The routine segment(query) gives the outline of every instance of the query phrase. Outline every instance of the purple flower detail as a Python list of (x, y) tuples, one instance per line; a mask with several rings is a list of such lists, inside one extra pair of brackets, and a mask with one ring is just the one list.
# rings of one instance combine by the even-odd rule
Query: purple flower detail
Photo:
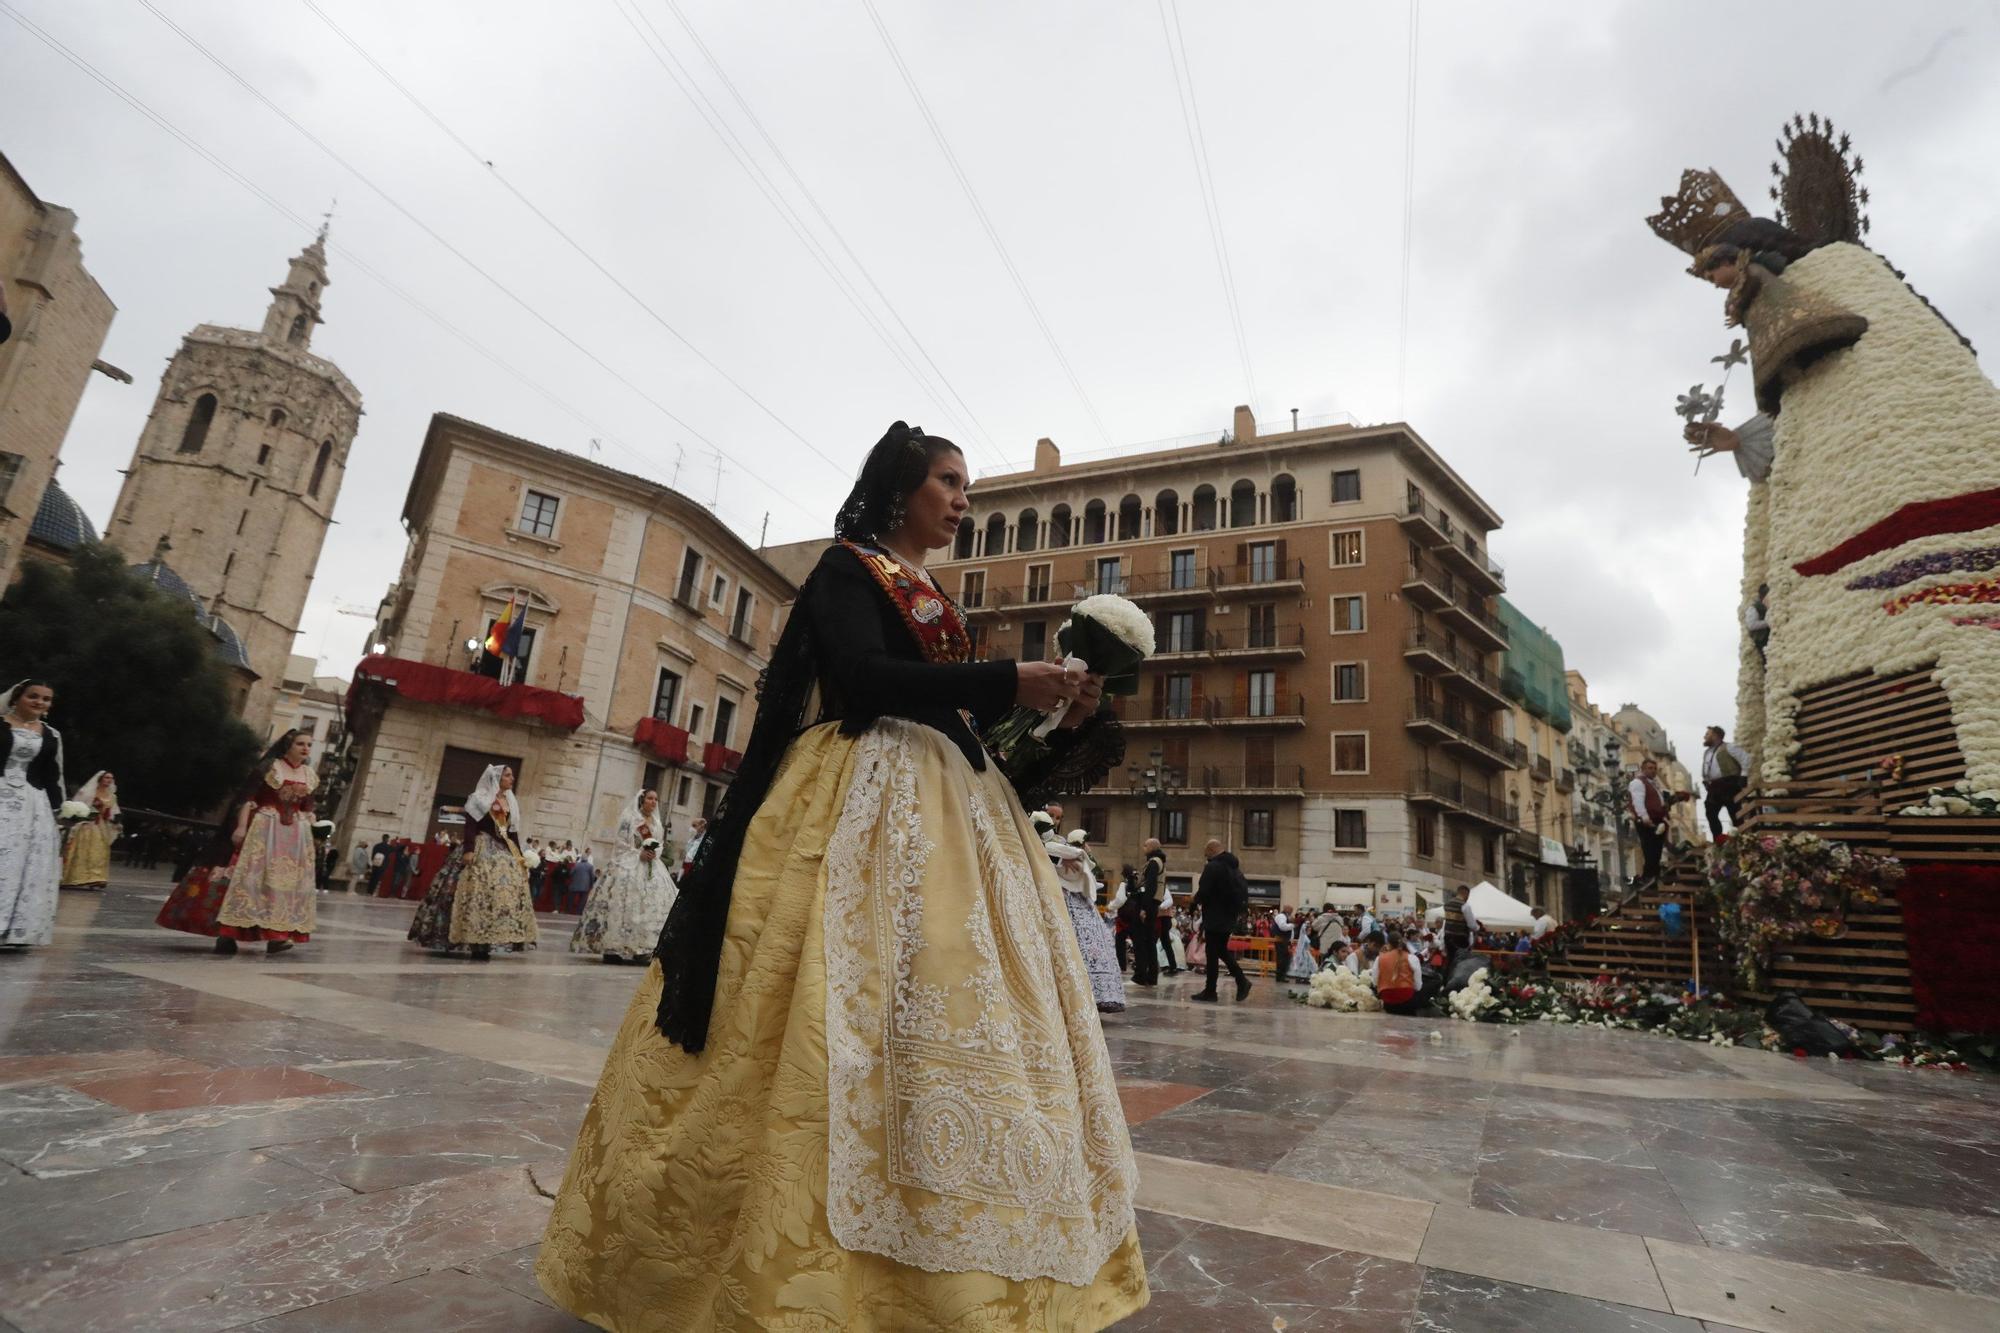
[(1850, 590), (1885, 589), (1899, 587), (1922, 577), (1957, 571), (1985, 571), (2000, 567), (2000, 545), (1935, 553), (1902, 561), (1876, 573), (1857, 577), (1845, 586)]

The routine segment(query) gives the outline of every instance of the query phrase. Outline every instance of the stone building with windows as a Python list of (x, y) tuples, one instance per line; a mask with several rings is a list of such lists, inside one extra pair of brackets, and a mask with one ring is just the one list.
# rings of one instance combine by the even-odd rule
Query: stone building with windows
[(1190, 886), (1211, 835), (1235, 850), (1260, 901), (1293, 903), (1340, 896), (1414, 908), (1416, 892), (1500, 875), (1506, 833), (1505, 776), (1522, 758), (1496, 722), (1507, 706), (1493, 659), (1509, 642), (1493, 603), (1505, 584), (1485, 545), (1501, 517), (1408, 425), (1332, 425), (1264, 432), (1242, 406), (1220, 442), (1064, 465), (1054, 443), (1040, 441), (1032, 470), (979, 478), (955, 547), (930, 568), (964, 607), (979, 656), (1047, 658), (1068, 605), (1095, 591), (1123, 593), (1154, 617), (1159, 651), (1142, 671), (1139, 694), (1117, 703), (1128, 734), (1127, 764), (1102, 787), (1067, 802), (1066, 822), (1087, 827), (1106, 865), (1137, 861), (1141, 839), (1156, 833), (1167, 847), (1171, 877)]
[(1523, 766), (1508, 777), (1508, 810), (1516, 825), (1508, 840), (1509, 857), (1504, 888), (1519, 900), (1543, 907), (1559, 918), (1569, 915), (1566, 892), (1574, 826), (1573, 797), (1577, 780), (1566, 742), (1573, 723), (1561, 646), (1551, 635), (1522, 614), (1506, 597), (1499, 600), (1499, 615), (1511, 641), (1500, 662), (1501, 688), (1511, 705), (1503, 717), (1503, 733), (1522, 747)]
[(243, 702), (243, 718), (259, 734), (268, 730), (362, 411), (360, 394), (336, 365), (310, 350), (328, 280), (323, 230), (290, 263), (257, 331), (202, 324), (185, 336), (162, 376), (156, 400), (135, 450), (104, 538), (132, 559), (166, 560), (210, 615), (242, 641), (255, 679)]
[[(1623, 740), (1622, 781), (1628, 782), (1647, 758), (1658, 763), (1658, 781), (1669, 792), (1698, 792), (1698, 782), (1678, 758), (1675, 748), (1659, 722), (1636, 704), (1626, 702), (1611, 718), (1612, 727)], [(1704, 843), (1708, 837), (1699, 799), (1675, 804), (1669, 815), (1670, 842)]]
[(116, 309), (84, 266), (74, 212), (39, 199), (5, 156), (0, 154), (0, 289), (11, 330), (0, 346), (0, 590), (11, 584), (42, 511), (45, 490), (51, 487), (62, 445), (93, 368), (129, 382), (129, 377), (97, 360)]
[[(400, 575), (379, 606), (371, 653), (358, 665), (346, 705), (352, 779), (338, 818), (340, 846), (384, 833), (421, 839), (459, 825), (459, 807), (488, 762), (509, 762), (518, 775), (529, 837), (608, 840), (623, 806), (642, 785), (659, 789), (675, 844), (684, 839), (690, 818), (710, 811), (731, 778), (750, 730), (757, 682), (796, 589), (704, 506), (656, 483), (453, 416), (438, 413), (431, 421), (402, 512), (409, 540)], [(511, 609), (523, 620), (515, 656), (487, 650)]]
[(325, 746), (338, 743), (342, 729), (342, 705), (350, 683), (344, 677), (317, 675), (317, 658), (307, 655), (294, 654), (289, 659), (275, 700), (270, 729), (272, 739), (291, 729), (301, 729), (315, 739), (315, 755)]
[(1641, 865), (1641, 854), (1633, 824), (1624, 812), (1625, 789), (1630, 777), (1624, 762), (1625, 740), (1608, 715), (1589, 698), (1588, 683), (1581, 673), (1571, 668), (1565, 672), (1572, 724), (1567, 747), (1577, 782), (1571, 798), (1576, 860), (1596, 870), (1601, 894), (1608, 897)]

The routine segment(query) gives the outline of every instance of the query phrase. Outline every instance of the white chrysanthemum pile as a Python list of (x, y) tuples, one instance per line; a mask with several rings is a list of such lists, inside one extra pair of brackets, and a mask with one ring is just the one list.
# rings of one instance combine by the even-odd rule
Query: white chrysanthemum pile
[(1951, 788), (1932, 788), (1925, 801), (1902, 808), (1898, 813), (1905, 816), (2000, 816), (2000, 790), (1974, 791), (1968, 781), (1962, 781)]
[(1151, 657), (1155, 649), (1154, 625), (1142, 610), (1126, 598), (1113, 594), (1098, 594), (1083, 599), (1072, 606), (1072, 613), (1094, 620), (1137, 651), (1143, 657)]
[[(1964, 576), (1924, 576), (1897, 590), (1848, 589), (1849, 581), (1918, 556), (2000, 542), (2000, 527), (1916, 539), (1827, 575), (1803, 577), (1792, 566), (1827, 551), (1906, 505), (2000, 486), (2000, 393), (1948, 327), (1909, 292), (1878, 256), (1858, 246), (1824, 246), (1789, 267), (1789, 281), (1868, 318), (1869, 330), (1855, 346), (1832, 354), (1786, 391), (1777, 421), (1776, 457), (1768, 484), (1768, 549), (1759, 564), (1767, 571), (1772, 631), (1766, 665), (1763, 744), (1757, 758), (1766, 777), (1781, 776), (1797, 750), (1798, 695), (1806, 688), (1861, 671), (1894, 672), (1936, 661), (1975, 790), (2000, 788), (2000, 631), (1977, 625), (1954, 625), (1951, 618), (1995, 609), (1977, 606), (1916, 605), (1890, 616), (1882, 605), (1897, 595)], [(1754, 517), (1746, 542), (1746, 566), (1758, 535)]]
[(92, 809), (88, 804), (72, 800), (67, 800), (62, 803), (58, 813), (58, 818), (62, 820), (79, 820), (92, 818)]
[(1448, 1003), (1456, 1017), (1469, 1021), (1477, 1021), (1481, 1014), (1499, 1003), (1488, 983), (1488, 969), (1482, 968), (1473, 974), (1464, 988), (1449, 996)]
[(1350, 972), (1344, 967), (1331, 967), (1315, 973), (1310, 982), (1305, 1001), (1307, 1005), (1345, 1013), (1381, 1011), (1383, 1006), (1366, 977)]

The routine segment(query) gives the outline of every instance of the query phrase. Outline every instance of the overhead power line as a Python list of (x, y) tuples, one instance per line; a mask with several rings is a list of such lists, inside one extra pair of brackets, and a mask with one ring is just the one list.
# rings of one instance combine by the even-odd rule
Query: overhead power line
[(895, 359), (941, 411), (951, 416), (951, 409), (910, 356), (896, 340), (787, 199), (672, 50), (656, 26), (635, 3), (629, 11), (624, 0), (612, 0), (621, 16), (695, 111), (816, 262)]
[(1192, 74), (1176, 0), (1157, 0), (1183, 120), (1208, 223), (1214, 253), (1237, 348), (1249, 404), (1254, 408), (1260, 403), (1221, 214), (1219, 193), (1215, 187)]
[[(0, 11), (50, 49), (302, 232), (314, 231), (313, 224), (183, 130), (71, 48), (27, 18), (5, 0), (0, 0)], [(641, 463), (653, 467), (654, 461), (615, 435), (466, 332), (370, 264), (350, 248), (329, 238), (325, 244), (349, 266), (371, 279), (492, 364), (601, 437), (612, 442)], [(764, 488), (819, 522), (825, 517), (757, 477)]]
[(557, 221), (506, 178), (497, 165), (469, 143), (313, 0), (300, 2), (427, 119), (550, 230), (611, 283), (681, 345), (787, 433), (816, 453), (813, 443), (702, 350), (629, 285), (572, 236)]
[(1410, 309), (1410, 296), (1413, 246), (1414, 180), (1416, 164), (1417, 95), (1420, 20), (1420, 0), (1409, 0), (1407, 67), (1402, 256), (1397, 375), (1397, 413), (1399, 417), (1406, 415), (1405, 396)]
[(861, 0), (884, 46), (980, 224), (1057, 361), (1106, 444), (1113, 442), (1103, 421), (1010, 254), (900, 52), (872, 0)]
[[(234, 82), (258, 100), (306, 140), (505, 297), (571, 347), (692, 436), (714, 446), (701, 431), (546, 316), (389, 193), (158, 8), (151, 0), (139, 0), (140, 5)], [(842, 475), (850, 471), (801, 437), (809, 450)]]
[(917, 335), (912, 330), (790, 162), (675, 0), (662, 0), (723, 86), (838, 246), (957, 405), (965, 420), (974, 427), (987, 447), (997, 457), (1001, 456), (998, 446)]

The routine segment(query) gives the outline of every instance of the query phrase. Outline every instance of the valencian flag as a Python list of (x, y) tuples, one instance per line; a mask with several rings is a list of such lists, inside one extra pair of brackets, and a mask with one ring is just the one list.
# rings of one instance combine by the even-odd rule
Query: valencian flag
[[(511, 593), (504, 615), (493, 622), (483, 646), (486, 653), (496, 657), (504, 655), (509, 647), (507, 640), (515, 614), (517, 597), (515, 593)], [(518, 647), (518, 638), (512, 646)]]

